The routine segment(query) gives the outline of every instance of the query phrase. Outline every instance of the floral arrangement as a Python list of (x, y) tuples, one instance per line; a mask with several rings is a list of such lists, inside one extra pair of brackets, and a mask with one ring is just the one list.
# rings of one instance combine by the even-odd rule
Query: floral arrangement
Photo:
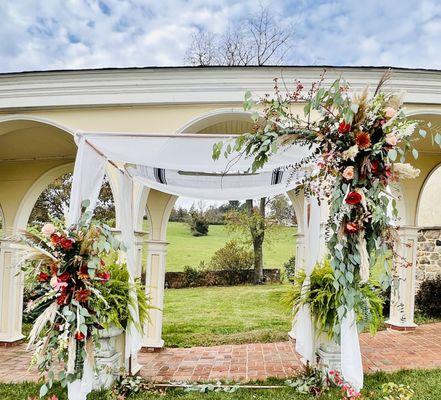
[[(307, 196), (316, 196), (321, 202), (326, 201), (330, 207), (330, 215), (327, 224), (327, 242), (334, 279), (333, 285), (338, 297), (338, 319), (340, 323), (348, 310), (356, 308), (356, 302), (365, 298), (362, 288), (369, 280), (371, 270), (379, 257), (395, 253), (398, 236), (392, 219), (397, 216), (396, 199), (389, 188), (401, 179), (415, 178), (420, 172), (404, 161), (408, 151), (418, 158), (418, 150), (414, 148), (412, 135), (420, 123), (406, 118), (402, 108), (402, 96), (384, 92), (382, 88), (389, 77), (385, 74), (372, 94), (366, 89), (359, 95), (352, 95), (350, 85), (342, 79), (335, 80), (329, 87), (324, 87), (324, 76), (307, 91), (301, 82), (295, 81), (294, 89), (282, 93), (275, 79), (275, 96), (267, 95), (255, 102), (250, 92), (246, 93), (244, 106), (245, 110), (261, 109), (262, 113), (254, 112), (253, 117), (255, 124), (253, 132), (239, 136), (233, 144), (216, 143), (213, 148), (213, 159), (236, 152), (253, 159), (252, 170), (256, 171), (267, 162), (271, 154), (293, 143), (309, 148), (310, 154), (300, 162), (284, 168), (293, 174), (301, 168), (312, 170), (311, 174), (305, 177), (298, 190), (303, 189)], [(304, 116), (295, 112), (295, 106), (303, 105)], [(338, 341), (339, 323), (334, 328), (334, 336)], [(441, 135), (436, 133), (434, 141), (441, 145)], [(424, 138), (428, 132), (424, 129), (419, 129), (419, 135)]]
[(67, 228), (59, 221), (45, 224), (40, 231), (31, 229), (20, 234), (21, 243), (23, 247), (23, 256), (19, 263), (26, 275), (26, 279), (35, 281), (39, 288), (38, 292), (40, 296), (27, 305), (27, 310), (31, 311), (39, 307), (41, 311), (29, 335), (29, 346), (35, 345), (36, 349), (33, 358), (33, 362), (42, 374), (47, 374), (47, 384), (43, 384), (40, 389), (40, 396), (44, 396), (52, 386), (55, 376), (54, 370), (60, 367), (55, 365), (59, 363), (64, 367), (57, 375), (63, 387), (77, 379), (82, 378), (84, 363), (86, 359), (94, 366), (94, 346), (97, 340), (98, 331), (103, 328), (100, 322), (100, 316), (92, 305), (99, 299), (105, 301), (102, 291), (112, 277), (103, 257), (124, 247), (112, 234), (109, 227), (99, 225), (91, 221), (89, 213), (83, 213), (79, 222)]

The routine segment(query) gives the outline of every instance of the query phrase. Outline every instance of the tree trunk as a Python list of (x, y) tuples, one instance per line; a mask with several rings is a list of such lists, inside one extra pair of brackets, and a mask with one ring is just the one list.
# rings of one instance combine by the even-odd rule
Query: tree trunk
[[(258, 218), (252, 219), (250, 225), (250, 232), (252, 237), (254, 257), (254, 283), (259, 284), (263, 282), (263, 245), (265, 233), (265, 214), (266, 198), (261, 198), (258, 211)], [(253, 200), (246, 200), (247, 209), (249, 217), (252, 217), (255, 211), (254, 210)]]

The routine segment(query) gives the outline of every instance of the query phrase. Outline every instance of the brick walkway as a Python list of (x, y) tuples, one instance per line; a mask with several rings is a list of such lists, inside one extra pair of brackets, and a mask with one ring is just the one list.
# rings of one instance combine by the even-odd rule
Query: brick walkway
[[(289, 342), (278, 343), (234, 345), (180, 349), (164, 349), (157, 353), (141, 353), (138, 360), (143, 366), (141, 373), (143, 377), (157, 381), (190, 381), (235, 380), (239, 381), (258, 380), (274, 377), (284, 378), (289, 376), (300, 367), (299, 356), (295, 353), (293, 344)], [(398, 333), (383, 331), (372, 337), (368, 334), (361, 334), (361, 345), (365, 372), (386, 371), (393, 371), (404, 369), (441, 367), (441, 323), (419, 326), (416, 331), (409, 333)], [(25, 351), (25, 345), (0, 349), (0, 382), (18, 382), (38, 379), (36, 372), (28, 370), (30, 354)]]

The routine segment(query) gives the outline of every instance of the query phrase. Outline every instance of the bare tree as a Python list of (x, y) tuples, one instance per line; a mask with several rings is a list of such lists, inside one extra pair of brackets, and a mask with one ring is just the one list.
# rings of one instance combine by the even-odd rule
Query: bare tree
[(260, 11), (256, 14), (229, 25), (224, 34), (216, 34), (202, 29), (193, 35), (193, 39), (189, 48), (186, 53), (186, 61), (192, 65), (199, 66), (219, 65), (234, 66), (280, 64), (285, 61), (286, 54), (293, 44), (294, 38), (294, 27), (282, 24), (267, 7), (261, 6)]
[(194, 66), (206, 66), (218, 64), (216, 59), (217, 53), (216, 45), (217, 40), (214, 34), (205, 30), (199, 30), (197, 33), (193, 34), (192, 43), (190, 48), (188, 49), (185, 57), (187, 62)]
[(260, 13), (253, 16), (249, 19), (248, 24), (252, 38), (251, 43), (254, 47), (254, 60), (256, 65), (264, 65), (270, 63), (278, 64), (283, 61), (286, 51), (290, 47), (290, 43), (293, 38), (293, 32), (289, 29), (286, 30), (277, 23), (273, 15), (270, 13), (268, 8), (261, 7)]

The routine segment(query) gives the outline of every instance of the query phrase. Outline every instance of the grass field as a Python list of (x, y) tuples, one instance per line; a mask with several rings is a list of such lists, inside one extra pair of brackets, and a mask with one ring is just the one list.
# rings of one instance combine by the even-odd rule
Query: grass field
[(291, 318), (289, 310), (282, 305), (279, 299), (286, 289), (286, 285), (266, 285), (264, 286), (245, 286), (173, 289), (167, 290), (165, 295), (163, 337), (166, 346), (177, 347), (205, 346), (221, 344), (233, 344), (257, 342), (268, 342), (286, 340), (291, 326)]
[[(211, 225), (209, 229), (209, 235), (202, 237), (195, 237), (191, 235), (188, 225), (184, 223), (174, 222), (169, 222), (167, 230), (167, 241), (170, 243), (167, 250), (167, 271), (182, 271), (186, 265), (197, 267), (200, 261), (209, 261), (211, 257), (217, 249), (221, 248), (225, 243), (233, 238), (240, 238), (227, 232), (223, 225)], [(270, 243), (264, 245), (264, 260), (266, 268), (279, 268), (291, 257), (295, 254), (295, 238), (296, 228), (290, 227), (280, 227), (273, 234)]]
[[(433, 369), (435, 370), (403, 371), (391, 374), (379, 373), (366, 376), (365, 387), (362, 391), (363, 399), (370, 400), (380, 400), (384, 398), (381, 392), (381, 385), (388, 382), (410, 386), (416, 392), (412, 400), (438, 400), (441, 389), (441, 369)], [(300, 395), (290, 388), (286, 387), (279, 389), (240, 389), (234, 393), (211, 392), (207, 393), (185, 393), (181, 390), (170, 390), (165, 394), (156, 394), (145, 392), (130, 396), (130, 400), (152, 400), (156, 399), (183, 400), (312, 400), (318, 398), (311, 395)], [(0, 400), (26, 400), (30, 397), (38, 394), (38, 385), (33, 383), (24, 383), (20, 384), (0, 384)], [(325, 400), (340, 400), (341, 396), (336, 388), (325, 393), (320, 399)], [(88, 396), (88, 400), (107, 400), (111, 398), (105, 393), (94, 392)], [(66, 393), (57, 385), (50, 393), (58, 395), (59, 400), (67, 400)], [(283, 385), (283, 381), (277, 380), (269, 380), (258, 384), (275, 385)]]

